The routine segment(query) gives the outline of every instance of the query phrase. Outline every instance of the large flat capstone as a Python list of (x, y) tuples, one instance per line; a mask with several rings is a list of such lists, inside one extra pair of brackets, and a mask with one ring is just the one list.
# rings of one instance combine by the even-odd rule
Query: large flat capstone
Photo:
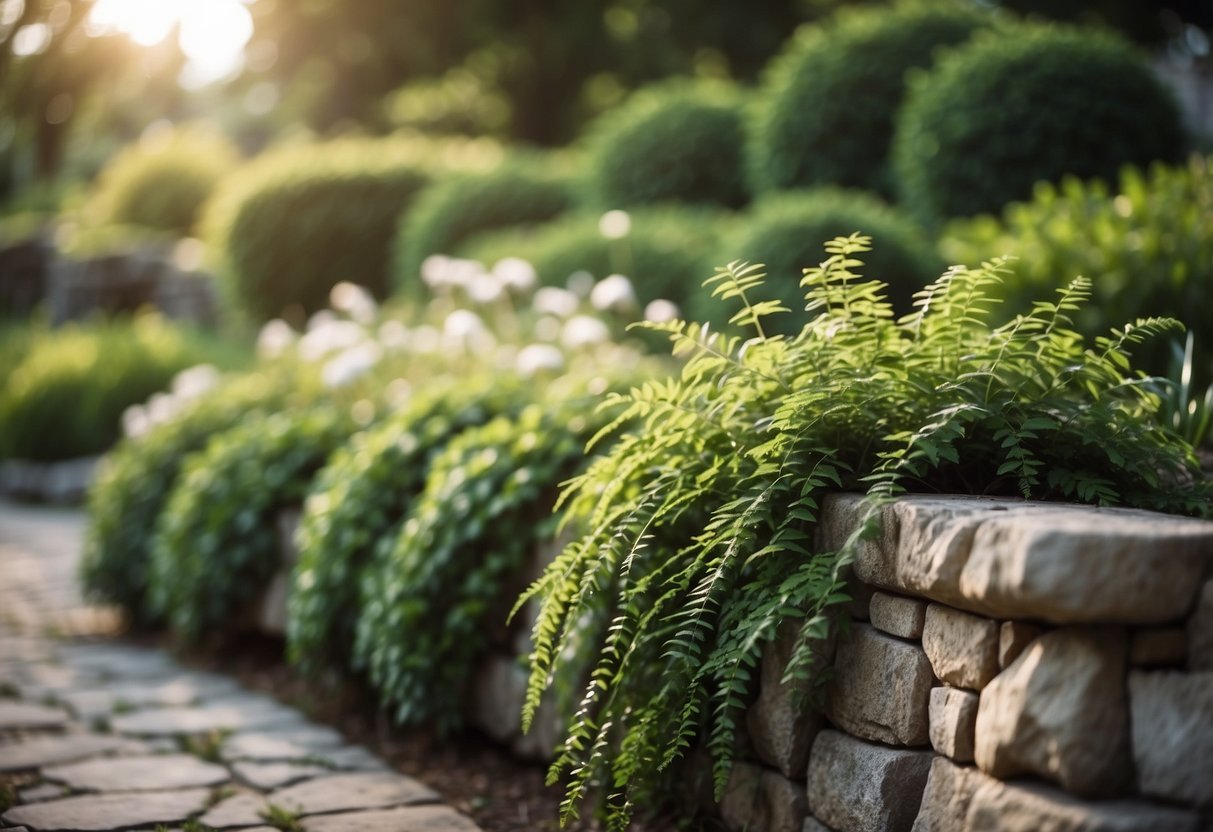
[[(1213, 558), (1213, 523), (1123, 509), (1108, 509), (978, 498), (907, 497), (881, 509), (882, 535), (860, 545), (854, 568), (858, 578), (879, 588), (920, 595), (967, 611), (998, 618), (1025, 618), (1061, 624), (1115, 621), (1128, 624), (1152, 624), (1183, 620), (1191, 608), (1205, 570)], [(860, 495), (834, 495), (823, 506), (819, 545), (836, 548), (854, 528), (864, 510)]]

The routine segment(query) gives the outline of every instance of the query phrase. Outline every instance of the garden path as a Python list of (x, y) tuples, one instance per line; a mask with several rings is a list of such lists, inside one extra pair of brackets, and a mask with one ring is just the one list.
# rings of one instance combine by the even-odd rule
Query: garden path
[(112, 637), (116, 616), (83, 602), (75, 579), (85, 522), (79, 511), (22, 507), (0, 501), (0, 829), (52, 830), (241, 829), (250, 832), (284, 829), (311, 832), (479, 832), (474, 822), (443, 804), (438, 794), (417, 780), (398, 774), (364, 748), (347, 743), (338, 731), (306, 721), (302, 714), (262, 694), (250, 692), (226, 676), (184, 668), (163, 650), (126, 644)]

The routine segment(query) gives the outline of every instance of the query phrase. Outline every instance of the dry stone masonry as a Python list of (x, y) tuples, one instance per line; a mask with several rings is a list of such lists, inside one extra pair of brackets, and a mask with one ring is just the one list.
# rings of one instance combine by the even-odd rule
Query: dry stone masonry
[[(983, 499), (914, 497), (884, 508), (882, 536), (863, 545), (853, 566), (853, 621), (836, 640), (826, 716), (807, 714), (780, 679), (791, 647), (791, 627), (764, 655), (761, 687), (748, 719), (750, 759), (735, 770), (721, 814), (732, 830), (783, 832), (978, 832), (982, 830), (1133, 832), (1213, 829), (1213, 524), (1141, 512)], [(862, 510), (860, 497), (837, 494), (823, 507), (820, 546), (835, 547), (855, 528)]]

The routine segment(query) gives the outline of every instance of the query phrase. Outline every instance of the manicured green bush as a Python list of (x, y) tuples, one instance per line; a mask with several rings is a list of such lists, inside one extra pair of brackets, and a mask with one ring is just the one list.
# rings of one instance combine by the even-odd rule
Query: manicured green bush
[(203, 450), (188, 457), (162, 514), (158, 517), (153, 542), (148, 596), (153, 612), (167, 619), (176, 633), (195, 640), (211, 630), (221, 630), (265, 589), (281, 563), (274, 514), (282, 508), (301, 503), (313, 477), (331, 455), (356, 430), (348, 408), (322, 405), (301, 410), (281, 411), (214, 436)]
[(567, 174), (543, 160), (519, 158), (505, 162), (497, 170), (454, 177), (432, 185), (421, 194), (413, 208), (402, 217), (395, 243), (395, 278), (397, 288), (407, 291), (420, 289), (421, 263), (432, 254), (454, 254), (462, 243), (478, 233), (516, 226), (536, 225), (552, 219), (570, 209), (574, 203), (572, 180)]
[(288, 656), (310, 672), (329, 666), (345, 667), (351, 664), (350, 650), (360, 609), (359, 592), (364, 573), (379, 546), (393, 544), (406, 513), (423, 488), (432, 459), (456, 434), (520, 407), (522, 388), (511, 375), (488, 379), (433, 383), (397, 412), (386, 417), (379, 425), (357, 435), (337, 452), (317, 476), (306, 501), (297, 538), (299, 555), (288, 600)]
[(209, 362), (231, 367), (243, 360), (239, 350), (217, 341), (211, 336), (181, 328), (153, 315), (142, 315), (132, 320), (101, 321), (33, 332), (24, 346), (24, 355), (14, 362), (0, 391), (0, 457), (50, 461), (100, 454), (121, 437), (122, 411), (167, 388), (174, 375), (189, 366)]
[[(788, 672), (792, 680), (816, 681), (813, 645), (828, 636), (845, 594), (845, 571), (862, 542), (879, 534), (880, 508), (902, 491), (929, 487), (934, 490), (1134, 505), (1183, 513), (1213, 514), (1213, 483), (1201, 479), (1190, 447), (1156, 425), (1157, 397), (1133, 382), (1129, 353), (1140, 340), (1173, 328), (1163, 320), (1142, 320), (1088, 344), (1071, 327), (1068, 314), (1089, 299), (1090, 281), (1078, 279), (1055, 300), (1036, 303), (1030, 315), (1000, 326), (991, 323), (992, 289), (1005, 269), (997, 261), (972, 270), (956, 266), (922, 292), (916, 313), (896, 321), (878, 286), (858, 274), (868, 241), (857, 235), (827, 244), (828, 257), (807, 275), (807, 304), (818, 314), (793, 338), (762, 336), (763, 292), (754, 267), (733, 263), (711, 280), (726, 296), (746, 292), (756, 305), (737, 320), (757, 337), (710, 336), (699, 324), (675, 322), (658, 326), (688, 359), (680, 378), (641, 385), (619, 398), (623, 428), (612, 445), (562, 495), (566, 526), (581, 532), (523, 598), (539, 600), (523, 726), (531, 722), (547, 685), (583, 671), (564, 654), (570, 635), (588, 615), (611, 621), (550, 776), (567, 776), (566, 820), (588, 792), (599, 797), (621, 830), (633, 808), (650, 809), (677, 794), (677, 761), (695, 746), (713, 758), (717, 796), (725, 789), (763, 647), (787, 620), (802, 622)], [(868, 498), (858, 517), (861, 529), (833, 551), (813, 550), (819, 504), (827, 491), (865, 490)]]
[(177, 483), (186, 457), (203, 449), (212, 437), (245, 422), (256, 422), (278, 408), (300, 406), (288, 393), (294, 386), (293, 374), (278, 368), (273, 372), (258, 372), (232, 380), (192, 404), (174, 418), (155, 427), (145, 435), (124, 440), (107, 457), (88, 495), (89, 524), (81, 567), (82, 583), (91, 598), (122, 607), (136, 624), (149, 625), (158, 619), (146, 601), (153, 529)]
[(193, 235), (204, 205), (221, 181), (239, 164), (240, 156), (234, 145), (218, 132), (198, 127), (188, 127), (149, 135), (121, 151), (105, 165), (95, 184), (88, 224), (105, 225), (130, 225), (185, 236)]
[[(911, 311), (911, 295), (943, 268), (926, 234), (900, 212), (866, 193), (825, 188), (804, 191), (771, 193), (756, 202), (747, 213), (741, 216), (731, 234), (715, 247), (717, 265), (733, 257), (764, 264), (767, 293), (782, 302), (791, 312), (768, 320), (778, 332), (797, 333), (807, 320), (801, 284), (804, 269), (817, 265), (822, 254), (819, 241), (858, 232), (870, 236), (874, 242), (868, 265), (872, 276), (888, 284), (887, 294), (899, 314)], [(721, 322), (741, 304), (738, 300), (723, 305), (701, 293), (690, 311), (692, 318)]]
[(587, 180), (591, 201), (606, 209), (632, 208), (657, 202), (670, 201), (738, 207), (748, 200), (742, 164), (743, 133), (739, 94), (729, 87), (672, 85), (664, 84), (633, 93), (622, 105), (605, 113), (591, 128), (588, 138)]
[(432, 177), (411, 143), (398, 144), (390, 140), (352, 140), (273, 153), (253, 162), (228, 180), (215, 198), (206, 218), (208, 240), (220, 262), (229, 298), (258, 320), (270, 319), (290, 308), (309, 313), (324, 308), (332, 285), (345, 280), (368, 288), (378, 299), (386, 296), (390, 287), (391, 243), (400, 217)]
[(731, 217), (724, 212), (688, 206), (661, 206), (629, 211), (630, 229), (622, 238), (605, 238), (599, 226), (599, 214), (570, 216), (525, 233), (515, 232), (482, 236), (471, 241), (463, 253), (488, 264), (504, 257), (520, 257), (533, 264), (540, 284), (563, 286), (572, 274), (583, 271), (599, 279), (611, 274), (624, 274), (631, 279), (642, 303), (662, 297), (682, 305), (699, 293), (704, 276), (711, 273), (710, 254), (722, 233), (730, 226)]
[[(1008, 205), (999, 218), (985, 216), (948, 225), (939, 247), (949, 262), (979, 262), (1005, 253), (1015, 256), (1012, 270), (999, 292), (1013, 311), (1027, 312), (1029, 300), (1081, 274), (1093, 278), (1094, 301), (1074, 315), (1077, 328), (1087, 334), (1103, 331), (1112, 324), (1142, 316), (1164, 315), (1176, 318), (1198, 333), (1213, 332), (1213, 311), (1208, 302), (1213, 274), (1213, 174), (1209, 160), (1195, 156), (1185, 167), (1154, 166), (1147, 173), (1133, 168), (1124, 169), (1114, 190), (1100, 180), (1086, 183), (1070, 177), (1058, 185), (1039, 184), (1031, 201)], [(1164, 372), (1168, 355), (1164, 344), (1155, 344), (1143, 354), (1145, 370)], [(1208, 337), (1197, 340), (1196, 366), (1199, 377), (1209, 376), (1213, 366)]]
[(417, 498), (396, 539), (364, 583), (364, 597), (357, 629), (356, 661), (369, 669), (370, 679), (399, 722), (457, 726), (477, 659), (489, 648), (491, 631), (503, 628), (510, 603), (525, 586), (523, 568), (540, 543), (552, 539), (557, 523), (551, 512), (558, 485), (582, 466), (584, 442), (603, 423), (582, 400), (554, 410), (540, 404), (531, 405), (514, 418), (502, 417), (458, 435), (433, 461), (422, 494)]
[(831, 184), (873, 190), (891, 197), (893, 190), (888, 158), (895, 119), (905, 93), (907, 72), (931, 66), (940, 49), (966, 42), (976, 30), (989, 22), (989, 16), (959, 4), (901, 4), (892, 8), (881, 6), (843, 11), (824, 24), (803, 29), (772, 63), (755, 109), (747, 145), (748, 170), (754, 192)]
[(1175, 98), (1131, 46), (1106, 33), (1086, 29), (1025, 27), (981, 35), (941, 59), (934, 69), (913, 81), (899, 120), (894, 145), (894, 164), (904, 202), (925, 217), (945, 218), (1000, 211), (1007, 202), (1030, 197), (1035, 182), (1060, 180), (1065, 174), (1113, 181), (1121, 165), (1180, 160), (1188, 144)]

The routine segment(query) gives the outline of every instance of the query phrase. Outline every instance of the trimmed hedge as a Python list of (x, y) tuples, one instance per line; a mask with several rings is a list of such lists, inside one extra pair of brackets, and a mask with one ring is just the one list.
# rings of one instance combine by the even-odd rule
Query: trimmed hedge
[(177, 633), (194, 641), (212, 629), (230, 628), (231, 618), (262, 593), (281, 564), (274, 520), (277, 510), (300, 503), (313, 476), (333, 452), (356, 430), (348, 408), (318, 406), (298, 411), (282, 411), (214, 436), (203, 450), (190, 456), (156, 525), (150, 566), (149, 597), (153, 613), (166, 618)]
[[(1130, 167), (1122, 171), (1115, 191), (1102, 181), (1083, 182), (1069, 177), (1058, 185), (1040, 183), (1030, 201), (1008, 205), (999, 218), (984, 216), (952, 223), (946, 230), (939, 247), (949, 262), (978, 262), (1007, 253), (1015, 256), (1011, 271), (999, 290), (1011, 312), (1028, 312), (1028, 298), (1039, 297), (1079, 275), (1092, 277), (1093, 302), (1072, 314), (1077, 328), (1090, 336), (1145, 316), (1174, 316), (1196, 333), (1198, 375), (1208, 376), (1213, 367), (1209, 333), (1213, 331), (1213, 311), (1208, 302), (1213, 280), (1213, 172), (1210, 159), (1195, 157), (1182, 167), (1156, 165), (1145, 171)], [(1143, 368), (1154, 373), (1166, 373), (1169, 354), (1164, 340), (1141, 345), (1135, 354)]]
[[(873, 248), (866, 258), (865, 277), (888, 283), (887, 295), (899, 313), (911, 311), (912, 295), (939, 273), (941, 266), (926, 234), (896, 209), (865, 193), (826, 188), (772, 193), (756, 202), (718, 249), (717, 261), (737, 259), (764, 264), (767, 277), (760, 299), (778, 299), (792, 312), (768, 319), (780, 332), (797, 333), (807, 321), (801, 280), (803, 270), (816, 265), (821, 259), (821, 241), (860, 232), (872, 238)], [(721, 322), (735, 309), (700, 295), (700, 302), (691, 309), (691, 318)]]
[(392, 240), (400, 217), (430, 180), (430, 172), (413, 145), (384, 139), (339, 142), (277, 152), (254, 162), (227, 180), (207, 215), (208, 238), (221, 263), (229, 298), (260, 321), (282, 315), (290, 307), (309, 314), (325, 307), (331, 287), (342, 280), (366, 287), (379, 299), (388, 295)]
[(130, 406), (143, 403), (153, 394), (167, 389), (175, 374), (193, 365), (208, 362), (231, 366), (244, 360), (239, 351), (212, 338), (168, 323), (155, 315), (141, 315), (132, 320), (117, 320), (65, 326), (54, 330), (31, 329), (22, 338), (21, 350), (0, 386), (0, 457), (53, 461), (102, 453), (120, 439), (122, 413)]
[(990, 20), (989, 15), (955, 4), (904, 4), (892, 9), (881, 7), (845, 11), (824, 24), (804, 29), (772, 63), (757, 104), (747, 148), (748, 171), (754, 192), (829, 184), (866, 189), (892, 195), (893, 188), (888, 159), (895, 118), (905, 94), (907, 72), (930, 66), (941, 48), (963, 43)]
[(537, 159), (517, 159), (504, 163), (494, 171), (455, 177), (427, 188), (410, 211), (401, 218), (395, 241), (395, 284), (400, 291), (418, 287), (421, 264), (430, 254), (454, 254), (462, 243), (477, 234), (510, 227), (534, 225), (553, 219), (573, 207), (575, 199), (572, 178), (550, 164)]
[(712, 85), (695, 86), (662, 84), (635, 92), (621, 105), (603, 115), (592, 125), (588, 138), (587, 180), (591, 201), (604, 208), (629, 208), (667, 201), (739, 207), (749, 199), (743, 172), (743, 124), (739, 95), (731, 87)]
[(317, 476), (306, 501), (298, 535), (299, 559), (293, 574), (288, 602), (287, 648), (289, 658), (311, 673), (327, 666), (347, 667), (353, 663), (349, 651), (359, 613), (359, 587), (383, 540), (394, 540), (409, 508), (423, 488), (431, 460), (453, 436), (520, 407), (522, 387), (509, 375), (477, 381), (435, 384), (377, 426), (358, 434), (338, 451)]
[(187, 236), (194, 232), (203, 207), (222, 179), (238, 165), (240, 157), (236, 147), (220, 133), (196, 127), (179, 129), (145, 138), (119, 152), (103, 168), (94, 187), (91, 222), (101, 225), (128, 225)]
[(903, 201), (925, 217), (944, 218), (999, 211), (1007, 202), (1028, 198), (1036, 181), (1056, 181), (1066, 174), (1113, 181), (1121, 165), (1180, 160), (1188, 144), (1175, 98), (1131, 45), (1110, 34), (1086, 29), (1027, 26), (980, 36), (941, 59), (934, 69), (913, 81), (899, 121), (894, 144), (894, 164)]

